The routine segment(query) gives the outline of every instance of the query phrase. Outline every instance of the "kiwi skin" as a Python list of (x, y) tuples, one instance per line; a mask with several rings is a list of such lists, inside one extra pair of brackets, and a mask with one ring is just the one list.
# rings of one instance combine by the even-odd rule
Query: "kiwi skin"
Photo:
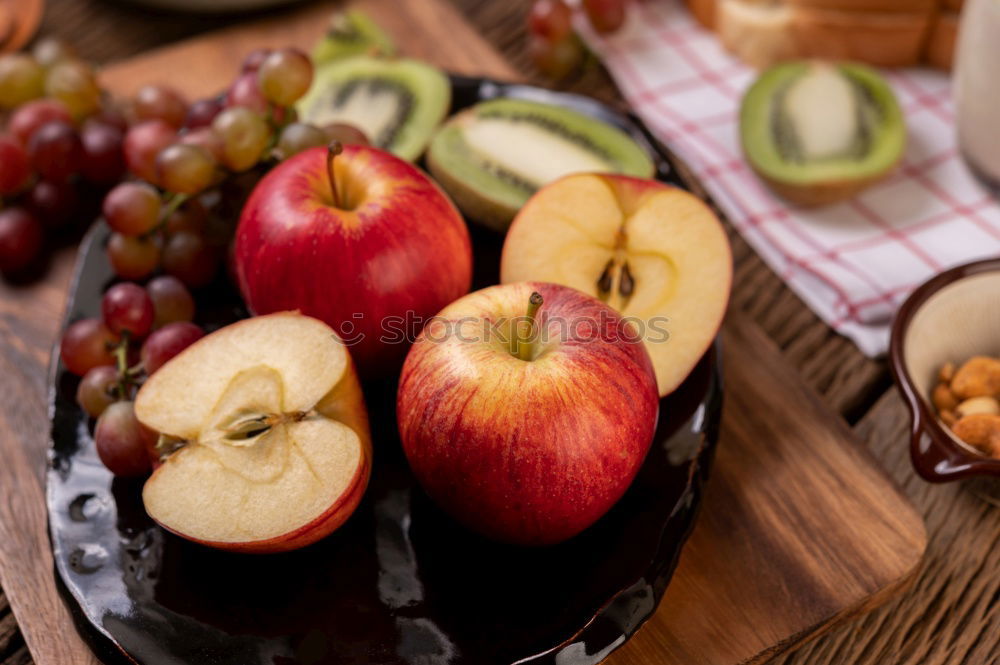
[(593, 148), (614, 171), (638, 177), (652, 177), (656, 167), (645, 150), (625, 131), (590, 115), (567, 107), (511, 97), (498, 97), (458, 112), (439, 128), (425, 155), (426, 164), (435, 178), (445, 189), (463, 212), (473, 221), (502, 235), (532, 192), (512, 194), (509, 182), (503, 189), (480, 186), (462, 170), (457, 170), (448, 145), (459, 141), (454, 137), (453, 130), (476, 122), (482, 117), (505, 116), (509, 114), (512, 121), (533, 117), (543, 126), (555, 123), (571, 134), (579, 133), (585, 142), (595, 142)]
[(772, 191), (783, 199), (791, 203), (804, 208), (819, 207), (848, 200), (874, 184), (888, 177), (898, 164), (901, 158), (901, 154), (884, 172), (860, 179), (846, 179), (806, 185), (794, 185), (770, 178), (764, 171), (757, 168), (752, 160), (748, 160), (755, 173), (764, 181)]
[(436, 163), (431, 152), (426, 155), (427, 167), (433, 176), (441, 185), (462, 212), (469, 217), (484, 226), (501, 234), (505, 233), (517, 211), (498, 201), (486, 198), (457, 178), (452, 177), (449, 171)]
[(774, 84), (787, 75), (803, 70), (811, 60), (785, 62), (765, 70), (746, 93), (740, 112), (740, 127), (741, 143), (745, 160), (774, 193), (790, 203), (803, 208), (817, 207), (848, 200), (890, 175), (901, 161), (905, 151), (906, 137), (905, 122), (890, 86), (874, 69), (855, 63), (834, 63), (854, 84), (862, 87), (879, 105), (884, 118), (880, 128), (881, 140), (893, 146), (892, 158), (880, 163), (877, 170), (859, 164), (858, 171), (867, 170), (866, 174), (846, 174), (842, 178), (808, 179), (797, 182), (777, 178), (767, 164), (760, 163), (751, 147), (746, 128), (754, 124), (747, 119), (754, 113), (749, 107), (750, 100), (759, 93), (758, 88), (769, 89), (774, 95)]

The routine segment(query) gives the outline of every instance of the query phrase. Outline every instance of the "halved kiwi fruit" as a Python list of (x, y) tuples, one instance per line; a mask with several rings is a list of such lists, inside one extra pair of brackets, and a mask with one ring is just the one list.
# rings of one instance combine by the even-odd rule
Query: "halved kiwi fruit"
[(359, 55), (332, 61), (318, 68), (311, 89), (296, 107), (304, 121), (320, 126), (332, 123), (343, 123), (355, 126), (364, 132), (372, 144), (408, 160), (414, 160), (423, 152), (434, 130), (444, 118), (450, 105), (451, 90), (449, 80), (443, 72), (423, 62), (402, 58), (381, 58)]
[(765, 71), (744, 96), (740, 114), (740, 131), (744, 153), (753, 169), (782, 197), (796, 204), (809, 206), (826, 204), (849, 198), (889, 173), (902, 157), (906, 140), (905, 123), (894, 94), (885, 80), (871, 68), (858, 64), (799, 61), (780, 64)]
[(654, 174), (654, 164), (645, 150), (623, 131), (597, 119), (563, 107), (513, 98), (499, 98), (480, 103), (453, 116), (434, 136), (427, 157), (428, 168), (468, 217), (499, 231), (505, 231), (518, 210), (538, 188), (569, 173), (582, 172), (614, 172), (648, 178)]
[(327, 32), (315, 46), (312, 52), (312, 60), (316, 66), (340, 58), (361, 54), (389, 56), (394, 54), (395, 46), (390, 37), (366, 14), (359, 10), (349, 9), (333, 15)]

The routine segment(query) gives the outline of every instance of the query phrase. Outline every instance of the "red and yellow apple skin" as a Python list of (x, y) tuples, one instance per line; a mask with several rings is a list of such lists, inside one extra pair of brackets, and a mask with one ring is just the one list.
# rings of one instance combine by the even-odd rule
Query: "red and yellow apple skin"
[(276, 166), (257, 186), (244, 207), (235, 238), (235, 268), (242, 296), (253, 313), (260, 314), (293, 309), (322, 320), (335, 329), (348, 344), (363, 377), (374, 378), (399, 369), (408, 347), (402, 339), (403, 321), (416, 316), (425, 319), (470, 290), (472, 266), (471, 245), (466, 225), (448, 196), (417, 167), (386, 152), (366, 146), (349, 145), (333, 160), (340, 206), (335, 208), (325, 148), (310, 149)]
[[(457, 300), (429, 322), (408, 355), (401, 374), (397, 402), (397, 415), (402, 445), (416, 478), (434, 501), (464, 525), (495, 540), (522, 545), (547, 545), (564, 541), (592, 525), (620, 499), (634, 478), (649, 449), (658, 417), (658, 394), (651, 361), (635, 330), (610, 307), (572, 288), (546, 283), (526, 282), (486, 288)], [(530, 296), (535, 290), (545, 298), (537, 316), (539, 330), (547, 330), (549, 341), (538, 341), (534, 358), (526, 361), (514, 356), (502, 336), (483, 334), (487, 325), (524, 316)], [(561, 336), (560, 329), (576, 330)]]

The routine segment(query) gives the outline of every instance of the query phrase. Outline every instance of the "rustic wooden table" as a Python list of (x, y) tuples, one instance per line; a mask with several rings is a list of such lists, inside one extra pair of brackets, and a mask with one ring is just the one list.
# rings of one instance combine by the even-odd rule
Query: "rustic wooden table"
[[(778, 659), (786, 665), (893, 664), (1000, 663), (1000, 575), (1000, 511), (978, 497), (968, 485), (931, 486), (914, 476), (906, 446), (908, 421), (903, 405), (892, 386), (885, 362), (866, 359), (851, 343), (832, 332), (780, 280), (738, 236), (732, 236), (736, 266), (733, 305), (749, 314), (763, 327), (805, 379), (858, 432), (925, 517), (931, 544), (912, 590), (886, 606)], [(72, 41), (84, 57), (99, 63), (121, 59), (163, 44), (251, 17), (201, 17), (151, 12), (108, 0), (49, 0), (41, 31)], [(21, 409), (27, 416), (44, 411), (44, 363), (57, 331), (11, 315), (3, 303), (23, 301), (30, 294), (16, 286), (0, 285), (0, 359), (23, 379), (24, 390), (2, 396), (6, 409)], [(531, 77), (533, 72), (525, 54), (524, 14), (531, 0), (451, 0), (514, 65)], [(0, 665), (23, 665), (32, 662), (6, 601), (0, 591)], [(610, 100), (618, 96), (613, 84), (603, 71), (596, 67), (560, 87)], [(72, 253), (68, 248), (53, 259), (49, 283), (63, 289), (71, 275)]]

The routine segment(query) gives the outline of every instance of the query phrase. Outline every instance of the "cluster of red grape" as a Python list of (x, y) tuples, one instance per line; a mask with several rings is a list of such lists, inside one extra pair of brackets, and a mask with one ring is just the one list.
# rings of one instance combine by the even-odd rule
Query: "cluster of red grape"
[(156, 435), (139, 423), (135, 416), (132, 399), (139, 384), (182, 350), (203, 336), (203, 330), (192, 322), (196, 303), (187, 288), (175, 277), (164, 275), (150, 280), (146, 287), (130, 282), (119, 282), (104, 292), (101, 303), (101, 318), (88, 318), (77, 321), (68, 327), (61, 341), (61, 359), (69, 371), (81, 377), (76, 396), (78, 404), (90, 416), (98, 419), (94, 433), (96, 448), (103, 463), (116, 475), (132, 476), (147, 473), (155, 456)]
[[(189, 104), (179, 92), (167, 86), (151, 85), (140, 88), (126, 110), (132, 124), (122, 123), (115, 155), (123, 163), (102, 203), (102, 214), (111, 231), (105, 251), (116, 277), (125, 280), (110, 287), (102, 296), (102, 318), (83, 319), (68, 326), (61, 341), (61, 359), (68, 370), (81, 377), (76, 400), (84, 412), (97, 420), (93, 436), (102, 462), (116, 475), (132, 476), (147, 473), (156, 456), (156, 436), (137, 421), (132, 400), (142, 380), (204, 334), (193, 320), (195, 302), (190, 290), (213, 282), (244, 198), (270, 163), (336, 140), (346, 143), (367, 143), (363, 133), (347, 125), (314, 126), (296, 121), (293, 104), (307, 92), (313, 77), (312, 61), (297, 49), (275, 51), (256, 50), (246, 58), (238, 77), (226, 93)], [(118, 182), (125, 167), (136, 178)], [(150, 279), (145, 287), (136, 283), (159, 272), (165, 273)]]
[(151, 85), (141, 89), (132, 101), (131, 114), (136, 121), (124, 138), (124, 157), (130, 171), (142, 180), (120, 183), (106, 195), (103, 205), (103, 216), (112, 230), (106, 252), (115, 274), (124, 279), (142, 280), (160, 268), (193, 288), (206, 285), (215, 276), (231, 234), (232, 214), (228, 231), (211, 233), (212, 208), (219, 203), (218, 190), (226, 185), (232, 175), (246, 173), (269, 160), (285, 158), (307, 148), (326, 144), (330, 140), (322, 129), (295, 121), (294, 103), (307, 92), (314, 76), (311, 59), (296, 49), (251, 52), (237, 78), (225, 94), (188, 104), (178, 92), (168, 87)]
[[(586, 54), (582, 43), (574, 31), (572, 23), (573, 12), (565, 0), (535, 0), (528, 15), (529, 51), (535, 64), (542, 73), (553, 78), (563, 78), (583, 65)], [(588, 22), (598, 33), (607, 34), (617, 31), (626, 19), (626, 0), (581, 0), (581, 5)]]
[(5, 134), (0, 135), (0, 193), (4, 206), (0, 213), (0, 271), (7, 274), (20, 272), (31, 265), (44, 248), (46, 229), (61, 229), (74, 219), (79, 204), (80, 184), (84, 183), (103, 188), (119, 180), (124, 171), (121, 152), (125, 120), (119, 115), (102, 107), (102, 94), (91, 68), (77, 58), (71, 49), (59, 41), (49, 39), (40, 41), (32, 53), (14, 53), (0, 57), (0, 108), (9, 113)]

